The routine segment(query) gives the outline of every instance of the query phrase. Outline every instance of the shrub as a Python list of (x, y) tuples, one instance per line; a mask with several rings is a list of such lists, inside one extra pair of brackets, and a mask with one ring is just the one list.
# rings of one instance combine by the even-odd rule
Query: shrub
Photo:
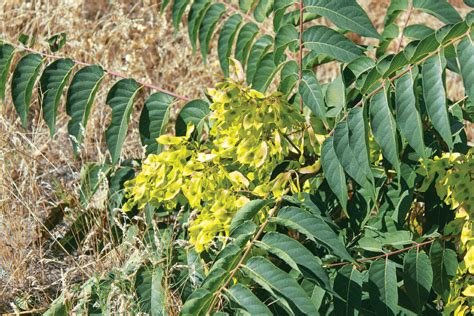
[[(192, 100), (182, 108), (174, 125), (175, 135), (166, 134), (174, 98), (190, 101), (165, 90), (149, 96), (140, 115), (140, 135), (148, 155), (135, 176), (120, 156), (136, 94), (147, 85), (123, 78), (110, 89), (106, 103), (112, 108), (112, 120), (105, 133), (111, 161), (87, 167), (84, 173), (82, 200), (85, 206), (102, 180), (108, 177), (110, 186), (110, 208), (144, 213), (145, 227), (129, 219), (131, 233), (154, 251), (150, 258), (141, 255), (120, 273), (89, 280), (70, 296), (62, 295), (49, 312), (91, 309), (109, 313), (106, 302), (115, 296), (113, 284), (125, 285), (124, 292), (139, 301), (132, 308), (153, 314), (177, 313), (173, 300), (185, 303), (177, 309), (184, 315), (231, 314), (321, 314), (350, 315), (358, 313), (382, 315), (436, 313), (469, 314), (474, 303), (473, 190), (473, 150), (469, 148), (463, 123), (472, 122), (473, 72), (472, 13), (463, 19), (446, 0), (392, 1), (387, 11), (383, 33), (379, 34), (362, 8), (354, 0), (240, 1), (238, 9), (229, 4), (207, 0), (185, 1), (162, 1), (162, 12), (170, 5), (173, 22), (178, 28), (188, 7), (187, 22), (191, 44), (206, 60), (214, 33), (218, 33), (217, 50), (223, 74), (227, 79), (207, 92), (207, 100)], [(44, 117), (53, 134), (60, 97), (71, 75), (65, 106), (71, 118), (68, 126), (75, 152), (79, 151), (89, 112), (103, 76), (109, 72), (94, 64), (75, 71), (75, 61), (60, 59), (46, 66), (38, 82)], [(12, 73), (11, 87), (13, 102), (25, 128), (34, 85), (46, 60), (35, 52), (22, 56)], [(420, 24), (400, 27), (394, 22), (401, 13), (415, 10), (430, 14), (446, 24), (437, 31)], [(3, 96), (11, 62), (18, 49), (5, 42), (0, 49), (0, 91)], [(463, 79), (466, 97), (450, 101), (445, 89), (448, 72)], [(340, 75), (328, 84), (321, 84), (316, 77), (317, 66), (331, 62), (340, 64)], [(344, 35), (349, 32), (371, 39), (372, 45), (357, 44)], [(335, 27), (319, 24), (321, 17), (328, 19)], [(409, 39), (401, 50), (402, 38)]]

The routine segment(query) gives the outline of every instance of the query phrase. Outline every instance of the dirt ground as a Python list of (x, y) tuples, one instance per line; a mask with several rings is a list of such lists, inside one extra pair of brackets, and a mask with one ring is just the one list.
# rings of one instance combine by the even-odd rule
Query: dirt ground
[[(21, 309), (42, 308), (55, 297), (58, 289), (81, 275), (81, 271), (101, 271), (107, 268), (96, 254), (85, 251), (72, 255), (55, 256), (42, 246), (42, 224), (54, 208), (60, 205), (67, 218), (69, 213), (78, 207), (78, 189), (80, 166), (87, 161), (104, 161), (106, 153), (104, 133), (110, 114), (105, 104), (106, 89), (102, 89), (95, 103), (79, 159), (74, 160), (67, 132), (67, 117), (62, 109), (58, 118), (56, 136), (50, 138), (48, 129), (41, 117), (38, 104), (32, 104), (31, 125), (26, 129), (22, 128), (9, 98), (0, 107), (0, 313), (16, 307)], [(154, 84), (182, 95), (193, 97), (202, 96), (202, 90), (218, 81), (220, 72), (214, 48), (205, 65), (199, 54), (193, 55), (185, 27), (175, 33), (172, 27), (169, 13), (159, 14), (159, 0), (28, 0), (0, 0), (0, 36), (14, 43), (21, 33), (36, 37), (35, 49), (44, 50), (47, 46), (46, 40), (55, 33), (67, 32), (67, 45), (60, 51), (61, 55), (89, 63), (99, 63), (108, 69), (120, 72), (135, 79)], [(124, 157), (143, 157), (137, 130), (137, 115), (135, 115), (124, 148)], [(383, 17), (388, 4), (386, 0), (359, 1), (366, 9), (380, 32), (383, 25)], [(337, 67), (329, 66), (318, 70), (318, 77), (325, 81), (336, 76)], [(449, 85), (449, 94), (455, 98), (464, 95), (458, 78)], [(409, 24), (427, 20), (435, 26), (439, 25), (435, 20), (423, 14), (414, 14), (410, 19)], [(464, 15), (468, 10), (460, 0), (452, 1)], [(110, 87), (115, 78), (107, 78), (104, 85)], [(143, 103), (139, 101), (136, 105), (137, 112)], [(402, 16), (399, 21), (403, 24), (407, 16)]]

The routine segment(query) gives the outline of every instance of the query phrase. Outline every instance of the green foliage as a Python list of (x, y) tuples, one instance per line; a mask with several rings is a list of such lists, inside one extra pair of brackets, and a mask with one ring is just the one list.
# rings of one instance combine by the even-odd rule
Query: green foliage
[[(316, 0), (296, 1), (240, 0), (237, 5), (211, 0), (177, 0), (161, 2), (162, 12), (169, 7), (175, 28), (185, 19), (191, 45), (206, 60), (215, 37), (217, 54), (224, 76), (235, 75), (208, 91), (208, 100), (191, 100), (179, 111), (174, 128), (175, 135), (166, 135), (175, 98), (161, 93), (149, 96), (140, 115), (140, 137), (149, 154), (132, 180), (134, 169), (119, 159), (140, 85), (132, 79), (120, 79), (108, 93), (107, 103), (112, 109), (112, 120), (105, 133), (111, 163), (88, 165), (83, 170), (81, 202), (86, 206), (103, 180), (109, 180), (109, 208), (144, 212), (146, 227), (140, 238), (149, 242), (157, 223), (180, 241), (179, 246), (152, 245), (160, 260), (137, 264), (123, 275), (135, 277), (131, 291), (140, 298), (136, 310), (165, 315), (169, 310), (170, 290), (180, 305), (182, 315), (232, 314), (383, 315), (451, 313), (466, 315), (474, 302), (474, 260), (472, 155), (462, 123), (472, 121), (472, 99), (474, 95), (471, 18), (464, 20), (446, 0), (391, 1), (381, 35), (355, 0)], [(10, 72), (13, 103), (25, 128), (36, 80), (40, 77), (39, 95), (45, 119), (53, 136), (62, 92), (67, 88), (66, 111), (71, 118), (68, 127), (75, 153), (80, 150), (96, 94), (107, 71), (96, 65), (83, 67), (63, 58), (49, 65), (40, 55), (25, 53), (6, 42), (0, 46), (0, 95), (3, 99)], [(92, 309), (102, 305), (111, 281), (129, 283), (129, 278), (93, 278), (81, 286), (81, 293), (89, 293), (83, 303), (61, 297), (49, 312), (63, 311), (74, 305)], [(397, 17), (408, 9), (428, 13), (446, 24), (436, 31), (422, 24), (405, 27), (396, 24)], [(446, 91), (448, 74), (462, 78), (467, 96), (459, 100), (450, 100)], [(318, 65), (336, 61), (341, 73), (330, 83), (319, 82), (316, 75)], [(372, 46), (362, 46), (345, 35), (349, 31), (371, 39)], [(392, 43), (403, 34), (409, 43), (394, 50)], [(322, 26), (318, 21), (323, 16), (337, 27)]]

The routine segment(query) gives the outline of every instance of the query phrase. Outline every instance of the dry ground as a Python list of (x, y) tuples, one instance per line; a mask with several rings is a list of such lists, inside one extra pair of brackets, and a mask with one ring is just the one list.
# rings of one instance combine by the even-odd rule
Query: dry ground
[[(53, 255), (45, 248), (37, 245), (41, 235), (41, 224), (56, 205), (65, 205), (66, 220), (73, 210), (78, 211), (78, 187), (80, 167), (84, 161), (104, 161), (106, 153), (103, 134), (109, 118), (109, 113), (105, 104), (105, 88), (96, 100), (87, 131), (87, 137), (78, 160), (72, 160), (71, 148), (67, 135), (67, 117), (63, 112), (58, 118), (58, 131), (52, 140), (47, 128), (40, 117), (37, 103), (32, 106), (32, 123), (26, 130), (21, 128), (9, 98), (0, 109), (0, 312), (10, 310), (13, 306), (31, 308), (43, 308), (56, 294), (57, 289), (83, 274), (106, 269), (110, 262), (106, 263), (95, 253), (81, 251), (73, 256), (67, 254)], [(159, 15), (159, 0), (42, 0), (0, 0), (0, 35), (13, 43), (21, 33), (37, 37), (36, 49), (42, 50), (47, 47), (45, 40), (55, 33), (66, 32), (69, 40), (60, 54), (90, 63), (100, 63), (108, 69), (118, 71), (131, 77), (155, 84), (180, 94), (195, 97), (201, 94), (200, 90), (218, 81), (219, 70), (214, 51), (205, 66), (198, 54), (193, 56), (185, 28), (174, 34), (168, 14)], [(367, 8), (372, 19), (380, 31), (388, 1), (374, 0), (359, 1)], [(128, 157), (141, 157), (143, 153), (137, 133), (136, 117), (125, 145), (124, 155)], [(336, 75), (338, 68), (329, 66), (318, 71), (319, 77), (325, 82)], [(436, 26), (436, 21), (423, 14), (411, 16), (410, 23), (428, 20)], [(450, 95), (464, 95), (458, 79), (450, 87)], [(455, 4), (465, 13), (467, 9), (457, 0)], [(402, 24), (407, 16), (401, 16)], [(138, 101), (137, 108), (143, 105)]]

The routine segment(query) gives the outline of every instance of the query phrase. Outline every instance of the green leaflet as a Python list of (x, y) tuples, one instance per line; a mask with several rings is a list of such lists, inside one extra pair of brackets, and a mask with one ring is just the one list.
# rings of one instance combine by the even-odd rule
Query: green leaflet
[(15, 51), (14, 47), (8, 44), (3, 44), (1, 45), (0, 46), (0, 101), (2, 102), (4, 101), (6, 84), (12, 59), (14, 55)]
[[(409, 57), (411, 63), (415, 63), (420, 61), (424, 58), (438, 49), (440, 45), (439, 43), (436, 39), (436, 34), (434, 33), (419, 42), (412, 56)], [(408, 55), (406, 50), (404, 55)]]
[(470, 37), (468, 35), (460, 42), (457, 48), (458, 59), (460, 66), (461, 72), (466, 93), (470, 100), (474, 100), (474, 46)]
[(433, 272), (430, 260), (426, 253), (419, 249), (415, 249), (405, 254), (403, 263), (404, 283), (409, 298), (414, 305), (418, 314), (422, 314), (423, 307), (427, 301), (432, 286), (433, 278)]
[(255, 217), (260, 210), (271, 202), (267, 200), (255, 199), (257, 200), (252, 200), (247, 203), (241, 208), (240, 208), (232, 219), (230, 227), (230, 232), (231, 232), (246, 221), (251, 220)]
[(172, 11), (172, 15), (173, 25), (175, 29), (175, 31), (177, 31), (181, 22), (182, 17), (190, 1), (191, 0), (176, 0), (173, 2)]
[(366, 176), (371, 183), (375, 183), (370, 166), (368, 139), (368, 128), (367, 124), (368, 120), (364, 113), (364, 109), (360, 107), (355, 107), (350, 110), (348, 116), (347, 123), (349, 134), (349, 145), (351, 148), (359, 165), (359, 168), (363, 170)]
[(396, 112), (396, 120), (401, 134), (407, 139), (408, 143), (421, 158), (426, 158), (425, 147), (423, 137), (423, 128), (420, 115), (416, 105), (416, 100), (414, 88), (413, 73), (408, 72), (395, 81)]
[(304, 47), (319, 54), (323, 54), (334, 58), (342, 62), (347, 63), (351, 62), (363, 54), (363, 51), (352, 42), (341, 34), (325, 26), (319, 25), (311, 27), (303, 32), (303, 39)]
[(436, 17), (441, 21), (447, 24), (453, 24), (458, 22), (462, 20), (462, 19), (458, 12), (449, 4), (447, 0), (413, 0), (413, 7), (421, 10)]
[(335, 297), (334, 310), (336, 315), (345, 315), (343, 316), (357, 315), (361, 305), (362, 291), (362, 275), (355, 267), (348, 265), (343, 267), (338, 271), (334, 281), (334, 291), (341, 297), (339, 298)]
[(99, 65), (92, 65), (83, 68), (75, 74), (69, 87), (67, 95), (66, 108), (66, 112), (71, 118), (68, 124), (68, 132), (72, 141), (74, 153), (76, 156), (79, 146), (81, 145), (86, 128), (90, 111), (100, 84), (104, 76), (104, 71)]
[(367, 170), (360, 168), (356, 155), (353, 151), (350, 145), (349, 134), (349, 129), (346, 121), (342, 121), (337, 124), (334, 134), (333, 139), (333, 145), (337, 158), (344, 169), (350, 177), (362, 187), (372, 194), (372, 196), (375, 197), (375, 190), (371, 181), (372, 174), (367, 174)]
[(274, 61), (274, 55), (272, 51), (263, 56), (259, 63), (257, 65), (255, 74), (252, 83), (252, 88), (256, 90), (261, 92), (265, 92), (269, 85), (270, 85), (279, 69), (284, 66), (284, 63), (276, 65)]
[(346, 180), (343, 168), (338, 159), (334, 150), (333, 143), (333, 135), (325, 140), (322, 146), (321, 153), (321, 163), (326, 181), (328, 182), (329, 186), (336, 196), (343, 209), (349, 217), (347, 213), (347, 203), (348, 197)]
[(408, 38), (416, 40), (421, 40), (432, 34), (434, 31), (433, 29), (423, 24), (413, 24), (415, 25), (410, 25), (405, 28), (403, 34)]
[(394, 119), (389, 106), (385, 89), (383, 89), (374, 95), (371, 100), (369, 109), (371, 118), (371, 125), (375, 140), (381, 147), (383, 155), (392, 165), (399, 175), (400, 171), (400, 161), (398, 155), (397, 133)]
[(456, 252), (452, 249), (446, 248), (443, 241), (435, 241), (432, 245), (430, 251), (431, 266), (433, 271), (433, 289), (443, 300), (447, 300), (450, 292), (450, 282), (456, 273), (457, 265), (458, 265)]
[(425, 61), (422, 67), (423, 93), (426, 109), (433, 125), (436, 130), (451, 150), (453, 147), (453, 142), (451, 134), (451, 127), (447, 108), (446, 95), (443, 78), (443, 67), (440, 55), (435, 55)]
[(107, 146), (111, 155), (112, 164), (115, 165), (119, 160), (123, 144), (125, 140), (128, 128), (131, 113), (135, 97), (139, 90), (139, 85), (132, 79), (122, 79), (115, 84), (111, 89), (108, 94), (106, 103), (112, 108), (112, 120), (106, 131), (106, 140)]
[(246, 74), (246, 79), (248, 83), (252, 83), (258, 66), (268, 51), (273, 45), (273, 41), (272, 37), (268, 35), (264, 35), (257, 40), (251, 48), (247, 63)]
[(27, 125), (27, 117), (29, 110), (33, 89), (42, 64), (42, 57), (37, 54), (28, 54), (21, 58), (21, 59), (16, 66), (13, 74), (11, 86), (11, 93), (14, 105), (17, 112), (21, 119), (22, 125), (25, 129)]
[(249, 52), (252, 43), (254, 39), (258, 33), (258, 26), (254, 23), (250, 22), (247, 23), (240, 29), (235, 47), (235, 58), (240, 61), (242, 65), (245, 65)]
[(324, 289), (328, 290), (332, 290), (326, 270), (322, 268), (321, 264), (311, 252), (300, 243), (294, 239), (286, 235), (275, 232), (268, 232), (256, 245), (272, 253), (287, 263), (291, 267), (297, 271), (299, 271), (307, 278), (312, 280)]
[(326, 113), (324, 101), (324, 97), (321, 86), (318, 81), (315, 74), (310, 70), (304, 70), (302, 78), (299, 87), (299, 92), (304, 104), (309, 107), (314, 115), (319, 118), (325, 121)]
[(224, 14), (225, 8), (224, 4), (220, 3), (215, 3), (210, 6), (206, 13), (204, 17), (201, 25), (199, 31), (200, 50), (204, 61), (206, 61), (209, 50), (209, 44), (217, 23), (222, 15)]
[(285, 207), (280, 210), (277, 217), (271, 219), (271, 221), (290, 228), (297, 230), (316, 242), (322, 245), (341, 258), (341, 259), (349, 261), (354, 261), (347, 251), (345, 246), (338, 237), (337, 235), (324, 220), (320, 215), (315, 215), (297, 207)]
[(108, 206), (110, 211), (114, 209), (122, 206), (124, 202), (125, 194), (124, 190), (123, 190), (125, 182), (134, 178), (135, 174), (133, 167), (127, 167), (123, 167), (119, 168), (109, 177), (108, 181), (109, 185), (108, 194)]
[(218, 55), (222, 71), (223, 71), (224, 77), (229, 77), (229, 60), (234, 42), (235, 37), (240, 26), (242, 21), (242, 16), (239, 14), (235, 14), (228, 18), (225, 22), (220, 31), (218, 42)]
[(194, 52), (196, 50), (198, 33), (205, 15), (211, 4), (210, 0), (195, 0), (192, 4), (190, 11), (188, 15), (188, 31), (191, 44)]
[(280, 73), (280, 84), (278, 90), (279, 91), (285, 94), (289, 94), (299, 80), (298, 73), (298, 65), (296, 61), (292, 60), (290, 60), (284, 65)]
[(148, 97), (145, 103), (140, 116), (139, 127), (141, 141), (143, 146), (147, 146), (146, 149), (147, 154), (154, 153), (159, 153), (161, 150), (161, 145), (157, 143), (156, 139), (164, 133), (166, 132), (166, 128), (169, 121), (169, 116), (170, 106), (175, 101), (173, 97), (163, 93), (154, 93)]
[(203, 288), (199, 288), (190, 295), (187, 299), (181, 311), (181, 315), (192, 316), (202, 316), (206, 315), (207, 310), (213, 298), (213, 293)]
[(285, 272), (277, 267), (267, 259), (262, 257), (251, 257), (243, 268), (246, 272), (253, 276), (255, 281), (265, 288), (270, 288), (281, 295), (290, 302), (292, 302), (297, 309), (302, 313), (306, 315), (317, 315), (318, 313), (307, 294), (295, 280)]
[(283, 55), (287, 47), (293, 44), (298, 42), (299, 35), (296, 29), (293, 25), (288, 24), (281, 27), (276, 34), (275, 39), (274, 57), (277, 64), (281, 61)]
[(328, 19), (340, 28), (354, 32), (360, 35), (380, 39), (382, 38), (377, 32), (364, 10), (360, 7), (356, 1), (352, 0), (340, 0), (336, 1), (330, 0), (304, 0), (304, 7), (306, 11), (326, 17)]
[(240, 8), (242, 12), (246, 13), (250, 10), (252, 6), (255, 1), (256, 0), (239, 0), (239, 8)]
[(294, 5), (297, 0), (275, 0), (274, 2), (273, 11), (274, 9), (273, 16), (273, 23), (274, 31), (277, 33), (281, 26), (286, 25), (285, 23), (282, 23), (285, 17), (286, 10), (290, 7)]
[(141, 311), (152, 316), (156, 316), (167, 315), (166, 311), (165, 296), (165, 291), (162, 285), (162, 280), (164, 272), (162, 268), (158, 266), (154, 267), (142, 267), (137, 273), (135, 281), (135, 291), (140, 303)]
[(374, 308), (377, 315), (396, 315), (398, 311), (398, 292), (397, 285), (396, 268), (395, 264), (387, 258), (381, 258), (372, 263), (369, 269), (369, 294), (371, 303)]
[(247, 311), (251, 315), (260, 315), (264, 316), (266, 315), (270, 316), (273, 315), (269, 309), (247, 288), (240, 284), (236, 284), (226, 292), (230, 297), (234, 301)]
[(104, 179), (106, 179), (108, 174), (110, 170), (110, 165), (106, 164), (88, 163), (83, 166), (81, 171), (80, 178), (80, 184), (81, 182), (80, 191), (80, 201), (83, 206), (86, 207)]
[(176, 123), (176, 136), (182, 136), (186, 135), (187, 125), (188, 123), (192, 123), (197, 129), (208, 114), (210, 110), (209, 109), (209, 104), (202, 100), (196, 99), (198, 100), (193, 100), (187, 103), (181, 110), (178, 116)]
[(269, 14), (271, 12), (274, 0), (259, 0), (256, 7), (255, 8), (253, 13), (256, 21), (260, 23), (262, 23)]
[(387, 12), (384, 21), (384, 26), (390, 25), (390, 24), (394, 23), (398, 16), (403, 12), (408, 9), (408, 0), (401, 0), (397, 1), (390, 1), (390, 4), (387, 10)]
[(43, 95), (41, 104), (43, 111), (43, 117), (47, 124), (50, 130), (51, 138), (54, 134), (58, 107), (63, 90), (72, 72), (75, 63), (70, 59), (59, 59), (47, 66), (43, 72), (40, 79), (40, 93)]

